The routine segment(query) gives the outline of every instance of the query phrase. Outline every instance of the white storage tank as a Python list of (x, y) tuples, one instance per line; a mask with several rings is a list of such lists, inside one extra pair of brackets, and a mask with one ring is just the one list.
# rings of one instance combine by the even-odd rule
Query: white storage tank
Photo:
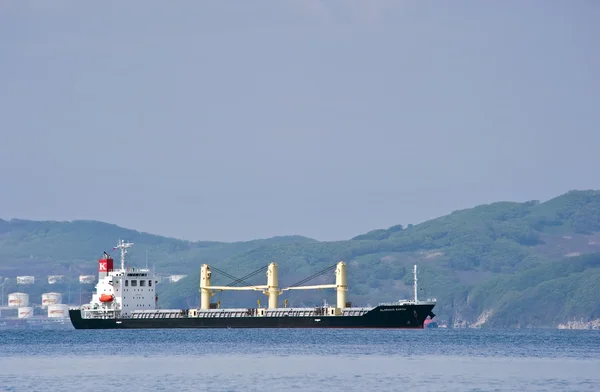
[(69, 317), (68, 310), (68, 305), (64, 304), (54, 304), (48, 306), (48, 317), (51, 318), (67, 318)]
[(18, 318), (29, 318), (33, 316), (34, 308), (32, 307), (22, 307), (18, 309)]
[(17, 276), (17, 284), (34, 284), (35, 280), (35, 277), (33, 276)]
[(83, 284), (90, 284), (95, 282), (96, 276), (97, 275), (80, 275), (79, 278), (79, 282)]
[(27, 307), (29, 304), (29, 295), (25, 293), (20, 293), (16, 292), (18, 293), (10, 293), (8, 296), (8, 306), (11, 307)]
[(45, 307), (49, 305), (57, 304), (61, 304), (62, 300), (62, 295), (59, 293), (53, 292), (49, 292), (51, 293), (46, 293), (42, 294), (42, 306)]
[(182, 279), (186, 277), (188, 275), (171, 275), (169, 278), (170, 283), (174, 283), (177, 282)]
[(48, 284), (55, 284), (64, 282), (64, 275), (49, 275), (48, 278)]

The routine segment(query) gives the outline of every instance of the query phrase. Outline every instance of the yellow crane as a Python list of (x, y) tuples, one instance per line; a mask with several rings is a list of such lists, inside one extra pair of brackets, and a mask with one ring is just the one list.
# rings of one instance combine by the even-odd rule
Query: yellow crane
[[(203, 264), (201, 268), (200, 275), (201, 309), (210, 309), (210, 298), (217, 291), (261, 291), (269, 297), (268, 306), (269, 310), (278, 308), (278, 297), (283, 291), (298, 290), (326, 289), (331, 288), (335, 289), (337, 293), (337, 308), (342, 309), (346, 307), (347, 280), (346, 279), (346, 265), (342, 260), (336, 264), (335, 273), (336, 279), (335, 284), (328, 284), (304, 286), (295, 285), (282, 289), (279, 288), (278, 275), (278, 265), (273, 262), (269, 264), (266, 272), (267, 278), (267, 285), (261, 285), (237, 287), (229, 286), (211, 286), (211, 279), (212, 273), (209, 264)], [(332, 266), (324, 270), (301, 282), (312, 279), (315, 275), (320, 275), (328, 270), (331, 270)], [(287, 299), (284, 304), (287, 306)], [(242, 282), (242, 279), (237, 280)]]

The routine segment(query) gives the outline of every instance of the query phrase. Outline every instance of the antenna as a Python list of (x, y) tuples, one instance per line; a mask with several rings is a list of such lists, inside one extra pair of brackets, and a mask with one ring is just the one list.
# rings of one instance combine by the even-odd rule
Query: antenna
[(124, 270), (125, 268), (125, 255), (127, 252), (126, 248), (128, 248), (134, 245), (133, 243), (127, 243), (123, 240), (119, 240), (117, 246), (113, 248), (113, 250), (120, 249), (121, 251), (121, 269)]
[(413, 286), (414, 292), (414, 300), (415, 304), (418, 300), (417, 297), (417, 266), (415, 263), (413, 270), (413, 274), (414, 282)]
[(146, 270), (148, 270), (148, 249), (146, 249), (146, 257), (145, 255), (146, 261), (145, 259), (146, 263)]

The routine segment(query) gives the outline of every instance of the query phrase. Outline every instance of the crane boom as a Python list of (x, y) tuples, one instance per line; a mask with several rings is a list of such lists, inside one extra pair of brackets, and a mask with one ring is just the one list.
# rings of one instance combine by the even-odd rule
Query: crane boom
[(210, 286), (210, 290), (233, 291), (256, 290), (263, 290), (268, 288), (268, 286), (264, 285), (260, 286), (245, 286), (241, 287), (223, 286)]
[(303, 290), (318, 289), (337, 288), (336, 284), (326, 284), (322, 285), (302, 286), (290, 287), (282, 289), (283, 291), (292, 290)]

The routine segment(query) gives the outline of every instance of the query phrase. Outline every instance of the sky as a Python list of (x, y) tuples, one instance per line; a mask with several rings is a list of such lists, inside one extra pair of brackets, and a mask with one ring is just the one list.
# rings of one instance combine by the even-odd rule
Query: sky
[(573, 189), (599, 189), (600, 146), (600, 53), (597, 44), (600, 33), (600, 1), (568, 1), (447, 2), (330, 0), (207, 2), (189, 0), (174, 2), (141, 0), (91, 2), (0, 0), (0, 217), (40, 220), (94, 219), (142, 231), (192, 240), (236, 241), (296, 234), (323, 240), (347, 239), (373, 229), (425, 221), (460, 209), (497, 201), (547, 200)]

